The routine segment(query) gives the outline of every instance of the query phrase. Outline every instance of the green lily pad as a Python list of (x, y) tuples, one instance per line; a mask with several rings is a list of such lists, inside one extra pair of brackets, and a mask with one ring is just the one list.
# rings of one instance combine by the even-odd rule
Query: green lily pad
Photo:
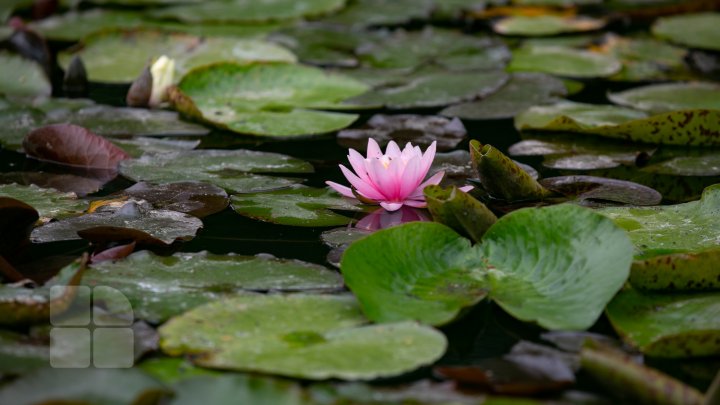
[(249, 404), (299, 405), (305, 404), (302, 396), (303, 392), (299, 384), (289, 381), (257, 376), (236, 374), (226, 374), (215, 376), (207, 375), (190, 377), (181, 381), (174, 386), (175, 395), (172, 404), (177, 405), (195, 405), (199, 403), (210, 403), (216, 405)]
[(613, 103), (653, 113), (669, 112), (675, 110), (704, 109), (711, 109), (720, 110), (720, 85), (708, 82), (692, 82), (688, 83), (679, 83), (657, 84), (635, 88), (616, 93), (608, 93), (608, 99)]
[(549, 134), (551, 135), (523, 136), (524, 140), (510, 146), (507, 152), (512, 156), (544, 156), (543, 166), (554, 169), (565, 170), (586, 170), (609, 169), (621, 166), (634, 166), (653, 154), (656, 148), (650, 145), (628, 143), (593, 137), (584, 137), (571, 134)]
[(70, 12), (63, 14), (51, 16), (48, 18), (29, 24), (31, 28), (50, 40), (63, 41), (77, 41), (95, 32), (109, 29), (131, 29), (141, 26), (143, 22), (143, 18), (141, 14), (136, 12), (100, 9), (92, 9), (84, 12)]
[(341, 101), (367, 91), (367, 86), (350, 78), (328, 73), (316, 68), (290, 64), (276, 63), (239, 65), (230, 63), (220, 63), (192, 71), (181, 80), (178, 91), (170, 96), (177, 109), (187, 115), (222, 128), (245, 134), (286, 137), (328, 133), (346, 127), (356, 120), (358, 115), (318, 111), (313, 109), (325, 109), (342, 108)]
[(637, 259), (644, 259), (663, 254), (678, 253), (691, 253), (718, 247), (720, 243), (720, 207), (720, 186), (711, 186), (704, 190), (701, 200), (682, 204), (652, 207), (607, 208), (599, 211), (610, 218), (619, 226), (627, 231), (635, 247), (635, 251)]
[(49, 347), (23, 334), (2, 330), (0, 333), (0, 373), (4, 374), (24, 374), (32, 370), (40, 368), (47, 367), (49, 363)]
[(715, 249), (693, 253), (678, 253), (656, 256), (635, 261), (631, 270), (630, 281), (634, 287), (645, 290), (680, 290), (684, 291), (697, 290), (711, 290), (720, 288), (720, 250)]
[(670, 294), (645, 293), (632, 289), (624, 289), (608, 304), (607, 315), (614, 328), (623, 339), (649, 356), (666, 357), (707, 356), (720, 354), (720, 295), (716, 293)]
[(74, 193), (65, 193), (52, 189), (43, 188), (33, 185), (26, 186), (15, 184), (7, 184), (5, 185), (0, 185), (0, 196), (13, 198), (23, 202), (35, 208), (42, 219), (46, 220), (54, 218), (60, 218), (80, 214), (87, 208), (87, 202), (78, 199)]
[(608, 77), (620, 71), (622, 64), (615, 57), (599, 53), (557, 46), (524, 46), (514, 51), (512, 60), (507, 69), (512, 72), (541, 72), (566, 77), (579, 78)]
[(353, 380), (398, 375), (435, 361), (444, 353), (447, 343), (442, 333), (428, 327), (409, 322), (368, 326), (354, 298), (349, 296), (310, 295), (294, 294), (290, 295), (251, 295), (211, 302), (170, 320), (160, 328), (162, 350), (171, 355), (194, 353), (194, 363), (207, 367), (262, 372), (309, 379), (339, 378)]
[(440, 112), (441, 115), (476, 120), (499, 119), (511, 118), (530, 107), (538, 105), (555, 103), (560, 97), (567, 95), (567, 91), (562, 81), (546, 74), (538, 73), (517, 73), (512, 75), (507, 83), (496, 92), (480, 100), (451, 106), (446, 108)]
[(493, 30), (497, 33), (505, 35), (534, 36), (545, 36), (566, 33), (593, 31), (603, 28), (605, 24), (605, 20), (581, 16), (565, 17), (554, 15), (526, 16), (519, 15), (504, 18), (493, 24)]
[(232, 207), (238, 214), (263, 221), (284, 225), (318, 227), (346, 225), (353, 219), (330, 210), (363, 211), (356, 201), (343, 197), (328, 189), (322, 189), (303, 186), (296, 186), (290, 189), (259, 193), (233, 195), (231, 201)]
[(130, 83), (138, 77), (150, 60), (165, 55), (175, 61), (175, 77), (179, 78), (195, 67), (223, 61), (231, 61), (242, 63), (254, 61), (273, 62), (295, 62), (295, 56), (287, 49), (266, 41), (255, 39), (242, 39), (234, 37), (211, 37), (205, 38), (184, 34), (166, 33), (155, 31), (111, 31), (100, 33), (84, 38), (82, 47), (73, 52), (64, 52), (59, 55), (59, 63), (66, 69), (73, 57), (80, 56), (88, 73), (89, 80), (97, 82), (116, 83)]
[(47, 322), (51, 313), (60, 314), (69, 308), (77, 293), (77, 289), (71, 287), (78, 285), (85, 269), (86, 259), (80, 259), (64, 267), (52, 278), (39, 288), (27, 288), (23, 286), (7, 284), (0, 285), (0, 325), (25, 325), (34, 323)]
[(692, 79), (693, 75), (685, 62), (688, 50), (659, 40), (643, 37), (623, 37), (609, 34), (604, 37), (604, 43), (600, 46), (600, 50), (614, 56), (622, 61), (623, 67), (621, 71), (609, 78), (610, 80), (639, 82), (644, 81), (685, 80)]
[(49, 40), (57, 41), (76, 42), (90, 35), (101, 31), (122, 29), (128, 30), (140, 28), (158, 30), (175, 33), (183, 33), (200, 36), (260, 37), (279, 28), (279, 24), (259, 24), (247, 25), (211, 23), (205, 24), (184, 24), (179, 22), (154, 20), (148, 19), (142, 12), (111, 9), (96, 8), (78, 12), (72, 11), (62, 14), (54, 15), (38, 21), (34, 21), (27, 25), (32, 29), (40, 33)]
[(147, 154), (152, 155), (185, 151), (194, 149), (200, 144), (201, 140), (178, 140), (157, 138), (145, 137), (134, 137), (129, 139), (122, 139), (120, 138), (109, 140), (114, 144), (126, 152), (133, 158), (138, 158)]
[(695, 14), (685, 14), (666, 17), (662, 17), (656, 20), (651, 29), (653, 34), (658, 37), (669, 40), (676, 43), (694, 48), (713, 50), (720, 50), (720, 13), (699, 13)]
[(287, 260), (261, 256), (215, 255), (207, 252), (193, 253), (178, 253), (165, 257), (155, 255), (147, 251), (139, 251), (120, 261), (113, 262), (107, 261), (94, 264), (86, 273), (82, 281), (84, 285), (92, 286), (99, 285), (112, 287), (123, 293), (129, 300), (137, 317), (155, 323), (159, 323), (202, 304), (245, 291), (280, 291), (341, 290), (344, 282), (338, 273), (321, 266), (295, 260)]
[(720, 151), (712, 148), (672, 148), (665, 147), (658, 150), (653, 156), (648, 165), (640, 169), (644, 172), (680, 176), (694, 176), (703, 177), (720, 175)]
[(720, 110), (697, 109), (674, 111), (648, 116), (643, 112), (618, 106), (586, 104), (571, 102), (562, 102), (554, 105), (533, 107), (515, 117), (515, 127), (520, 130), (540, 130), (574, 132), (648, 143), (675, 145), (710, 146), (720, 145), (720, 139), (717, 135), (720, 131)]
[(314, 170), (309, 163), (286, 155), (246, 150), (217, 150), (205, 149), (170, 153), (142, 157), (125, 161), (120, 166), (120, 174), (135, 181), (145, 181), (159, 183), (182, 181), (204, 181), (234, 192), (255, 192), (273, 190), (288, 187), (303, 180), (259, 175), (254, 173), (309, 173)]
[(502, 69), (510, 58), (510, 53), (507, 47), (502, 42), (487, 36), (477, 36), (465, 35), (455, 31), (433, 28), (420, 31), (410, 31), (398, 30), (389, 35), (368, 41), (357, 48), (356, 52), (361, 62), (370, 67), (384, 69), (403, 69), (418, 68), (428, 66), (438, 66), (451, 70), (479, 70)]
[(43, 368), (14, 381), (0, 389), (0, 402), (18, 405), (32, 405), (42, 403), (79, 403), (97, 405), (121, 405), (146, 403), (154, 403), (164, 396), (170, 396), (171, 392), (164, 385), (137, 369), (106, 369), (96, 368), (74, 369), (63, 369)]
[(398, 25), (407, 23), (413, 20), (419, 20), (428, 18), (433, 10), (434, 4), (433, 0), (394, 0), (389, 2), (381, 0), (353, 0), (340, 11), (331, 16), (325, 18), (321, 21), (332, 24), (339, 24), (357, 26), (392, 25)]
[(4, 51), (0, 53), (0, 94), (10, 98), (25, 98), (50, 97), (52, 89), (50, 82), (42, 68), (37, 62)]
[(470, 242), (446, 226), (436, 223), (421, 223), (417, 222), (381, 230), (350, 245), (343, 255), (341, 269), (346, 284), (357, 297), (366, 316), (376, 322), (391, 322), (407, 320), (414, 320), (433, 325), (442, 325), (455, 319), (462, 308), (476, 304), (486, 296), (486, 285), (482, 271), (487, 268), (478, 252), (470, 246)]
[(345, 5), (345, 0), (275, 0), (258, 2), (253, 0), (233, 0), (220, 2), (201, 2), (197, 4), (179, 5), (156, 9), (149, 13), (154, 18), (177, 20), (188, 23), (208, 22), (241, 23), (258, 23), (297, 19), (303, 17), (315, 17), (341, 9)]
[(450, 104), (473, 100), (493, 94), (507, 82), (509, 75), (501, 71), (476, 71), (448, 72), (432, 70), (412, 74), (398, 75), (397, 79), (377, 86), (367, 93), (347, 100), (347, 106), (370, 107), (384, 106), (391, 109), (398, 109), (440, 107)]
[(198, 230), (202, 228), (202, 221), (195, 217), (180, 212), (165, 210), (154, 210), (146, 203), (129, 200), (119, 207), (110, 206), (106, 209), (99, 209), (95, 212), (50, 223), (34, 229), (31, 235), (31, 240), (36, 243), (42, 243), (87, 238), (91, 240), (120, 240), (135, 239), (143, 243), (162, 246), (169, 245), (178, 240), (189, 240), (193, 238)]
[(94, 105), (90, 102), (67, 99), (51, 99), (44, 103), (37, 104), (33, 107), (9, 106), (4, 109), (0, 108), (0, 124), (5, 130), (0, 133), (0, 145), (9, 149), (20, 149), (25, 135), (35, 129), (57, 123), (68, 123), (84, 127), (101, 136), (126, 136), (130, 135), (145, 136), (183, 136), (187, 135), (200, 136), (205, 135), (210, 131), (203, 126), (180, 120), (179, 116), (176, 112), (133, 108), (115, 107), (103, 105)]
[(196, 367), (186, 359), (182, 358), (155, 357), (142, 361), (138, 366), (138, 368), (158, 380), (168, 385), (174, 384), (191, 377), (202, 376), (216, 376), (222, 373), (214, 370)]
[(354, 53), (355, 48), (365, 39), (372, 39), (376, 36), (375, 32), (355, 30), (342, 27), (319, 25), (300, 25), (275, 32), (268, 39), (281, 45), (293, 51), (302, 62), (313, 65), (345, 67), (354, 67), (359, 63)]
[(608, 302), (626, 280), (632, 258), (631, 245), (623, 232), (601, 216), (583, 208), (569, 205), (558, 205), (545, 208), (519, 210), (506, 215), (488, 230), (479, 246), (471, 247), (469, 242), (445, 226), (435, 223), (412, 223), (380, 231), (353, 243), (344, 254), (341, 269), (347, 285), (357, 296), (367, 317), (376, 321), (415, 319), (432, 324), (444, 324), (455, 318), (463, 307), (476, 303), (486, 294), (512, 315), (524, 321), (535, 321), (548, 329), (586, 329), (595, 322)]

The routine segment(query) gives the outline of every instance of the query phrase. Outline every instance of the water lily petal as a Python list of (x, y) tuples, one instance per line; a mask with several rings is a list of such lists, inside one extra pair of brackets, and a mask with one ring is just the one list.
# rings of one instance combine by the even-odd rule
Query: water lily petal
[(385, 210), (390, 211), (395, 211), (399, 209), (403, 206), (403, 203), (389, 202), (380, 202), (380, 206), (384, 208)]
[(360, 194), (369, 199), (374, 200), (380, 200), (385, 199), (385, 196), (377, 190), (370, 184), (363, 181), (357, 176), (344, 166), (340, 164), (340, 169), (351, 184)]
[(444, 171), (441, 171), (436, 173), (424, 182), (418, 186), (414, 192), (407, 198), (412, 199), (420, 199), (417, 197), (422, 197), (424, 200), (423, 193), (423, 189), (429, 185), (435, 185), (439, 184), (445, 174)]
[(382, 156), (383, 154), (378, 144), (374, 139), (370, 138), (368, 139), (367, 156), (369, 158), (378, 158)]
[(355, 197), (350, 188), (331, 181), (326, 181), (325, 183), (334, 190), (346, 197), (352, 198), (356, 198)]
[(387, 146), (385, 155), (393, 159), (399, 158), (401, 155), (401, 151), (399, 147), (395, 141), (390, 141)]
[(361, 179), (366, 182), (369, 182), (369, 178), (367, 173), (366, 160), (362, 155), (353, 149), (349, 149), (348, 159), (354, 171), (358, 176)]
[(422, 157), (422, 163), (420, 171), (422, 172), (422, 178), (426, 175), (430, 168), (435, 156), (436, 150), (436, 141), (433, 142), (427, 149)]
[(421, 158), (415, 157), (409, 160), (405, 166), (402, 174), (401, 174), (399, 195), (400, 199), (406, 199), (418, 186), (424, 178), (424, 174), (420, 174)]

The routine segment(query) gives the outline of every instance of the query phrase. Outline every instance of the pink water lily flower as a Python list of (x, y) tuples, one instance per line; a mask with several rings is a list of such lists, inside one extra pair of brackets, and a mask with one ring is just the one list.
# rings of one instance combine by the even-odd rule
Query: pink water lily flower
[(375, 139), (368, 139), (367, 158), (350, 148), (348, 159), (355, 173), (344, 166), (340, 165), (341, 170), (353, 188), (348, 187), (329, 181), (325, 183), (345, 197), (357, 198), (364, 202), (379, 203), (385, 210), (392, 211), (400, 209), (403, 205), (422, 208), (426, 206), (423, 190), (426, 186), (439, 184), (445, 172), (438, 172), (426, 180), (425, 179), (435, 156), (436, 148), (436, 142), (432, 143), (423, 154), (420, 148), (407, 143), (402, 151), (394, 141), (389, 142), (384, 155)]

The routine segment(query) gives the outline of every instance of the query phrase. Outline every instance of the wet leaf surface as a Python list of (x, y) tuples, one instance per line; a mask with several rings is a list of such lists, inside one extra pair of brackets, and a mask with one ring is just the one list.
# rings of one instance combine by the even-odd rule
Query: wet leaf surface
[(664, 357), (677, 357), (710, 356), (720, 354), (720, 302), (718, 293), (668, 294), (653, 292), (643, 292), (630, 288), (622, 291), (608, 304), (607, 315), (616, 330), (623, 339), (649, 356)]
[(539, 73), (517, 73), (512, 75), (508, 82), (496, 92), (480, 100), (451, 106), (441, 111), (441, 115), (475, 120), (498, 119), (512, 118), (518, 113), (533, 106), (554, 103), (558, 97), (566, 95), (566, 88), (561, 81), (551, 76)]
[(448, 119), (437, 116), (424, 116), (407, 114), (391, 115), (383, 115), (379, 114), (371, 117), (362, 128), (341, 130), (338, 134), (338, 141), (341, 145), (361, 151), (365, 151), (369, 137), (374, 139), (383, 149), (390, 140), (394, 141), (399, 145), (404, 145), (409, 142), (423, 148), (429, 147), (432, 142), (437, 141), (437, 150), (441, 151), (453, 149), (466, 137), (467, 132), (461, 121), (457, 119)]
[(428, 18), (433, 9), (434, 3), (429, 0), (397, 0), (390, 2), (379, 0), (357, 0), (351, 2), (340, 11), (331, 16), (322, 19), (325, 23), (355, 26), (388, 25), (398, 25), (407, 23), (413, 20)]
[(69, 307), (77, 293), (77, 288), (71, 288), (79, 283), (86, 266), (87, 257), (74, 262), (60, 270), (58, 274), (46, 282), (42, 287), (34, 288), (28, 288), (21, 284), (5, 284), (0, 286), (0, 325), (25, 325), (48, 321), (51, 309), (55, 314), (60, 314)]
[(242, 39), (230, 37), (215, 37), (205, 38), (184, 34), (176, 34), (153, 31), (120, 31), (100, 33), (84, 38), (82, 48), (75, 51), (60, 54), (59, 61), (65, 68), (73, 56), (77, 55), (82, 58), (91, 81), (110, 83), (130, 83), (140, 74), (149, 61), (161, 55), (165, 55), (175, 61), (175, 77), (179, 78), (195, 67), (220, 62), (229, 61), (244, 63), (253, 61), (280, 62), (295, 62), (295, 56), (286, 49), (266, 41), (255, 39)]
[(630, 282), (637, 288), (649, 290), (679, 290), (683, 291), (702, 290), (713, 290), (720, 289), (720, 267), (717, 263), (720, 259), (720, 250), (715, 249), (692, 253), (678, 253), (654, 256), (650, 258), (637, 260), (633, 264), (631, 271)]
[(497, 217), (483, 204), (469, 195), (453, 187), (445, 189), (439, 186), (427, 186), (424, 191), (428, 207), (434, 221), (439, 222), (451, 228), (460, 234), (470, 239), (475, 242), (479, 242), (486, 231), (497, 221)]
[(617, 93), (608, 94), (609, 100), (617, 104), (649, 112), (656, 113), (678, 110), (701, 109), (720, 109), (720, 85), (707, 82), (692, 82), (686, 83), (655, 84), (636, 88)]
[(348, 100), (346, 106), (356, 106), (360, 108), (377, 107), (383, 106), (389, 109), (400, 109), (442, 107), (452, 104), (482, 98), (494, 93), (505, 84), (509, 77), (506, 73), (499, 71), (472, 71), (456, 72), (440, 71), (432, 69), (411, 74), (399, 74), (387, 82), (378, 85), (366, 93)]
[(720, 207), (720, 188), (715, 185), (704, 190), (702, 200), (682, 204), (654, 207), (607, 208), (600, 211), (611, 219), (619, 226), (625, 229), (635, 245), (635, 253), (637, 258), (647, 258), (662, 254), (677, 253), (691, 253), (717, 247), (720, 223), (716, 212)]
[[(39, 216), (45, 220), (70, 216), (81, 214), (87, 207), (87, 203), (78, 199), (76, 195), (72, 193), (65, 193), (52, 189), (41, 188), (33, 185), (28, 186), (24, 186), (16, 184), (8, 184), (6, 185), (0, 185), (0, 196), (19, 200), (37, 210)], [(7, 218), (11, 218), (9, 214)]]
[[(354, 298), (347, 296), (297, 295), (248, 295), (206, 304), (171, 320), (160, 329), (162, 338), (161, 345), (166, 353), (178, 355), (187, 351), (200, 354), (194, 361), (203, 366), (228, 369), (256, 371), (312, 379), (324, 379), (332, 377), (354, 380), (396, 375), (432, 362), (443, 354), (446, 344), (445, 336), (434, 329), (409, 322), (368, 326)], [(237, 336), (228, 339), (223, 336)]]
[(224, 210), (229, 205), (229, 197), (223, 189), (207, 183), (197, 182), (180, 182), (155, 185), (139, 182), (123, 191), (122, 194), (134, 199), (147, 201), (158, 209), (168, 210), (186, 213), (201, 218)]
[(662, 195), (654, 189), (635, 183), (626, 181), (592, 176), (563, 176), (542, 179), (539, 183), (548, 189), (574, 199), (583, 205), (596, 206), (620, 204), (638, 206), (649, 206), (658, 205), (662, 199)]
[(286, 155), (245, 150), (215, 150), (206, 149), (199, 150), (169, 153), (143, 157), (126, 161), (120, 167), (120, 174), (135, 181), (144, 181), (157, 183), (187, 181), (204, 181), (234, 192), (245, 193), (274, 190), (288, 187), (302, 181), (302, 179), (258, 175), (254, 173), (309, 173), (314, 170), (309, 163)]
[(138, 243), (165, 246), (177, 241), (189, 240), (193, 238), (198, 230), (202, 228), (202, 221), (187, 214), (174, 211), (153, 209), (149, 204), (135, 201), (128, 201), (117, 207), (111, 206), (92, 213), (49, 223), (35, 229), (31, 235), (31, 240), (35, 243), (43, 243), (84, 238), (96, 242), (134, 240)]
[(328, 133), (348, 126), (358, 118), (353, 114), (319, 111), (315, 109), (343, 108), (340, 104), (343, 100), (364, 93), (368, 88), (358, 81), (338, 75), (329, 74), (319, 69), (297, 65), (278, 63), (240, 65), (229, 63), (221, 63), (195, 70), (181, 79), (179, 91), (169, 96), (177, 109), (186, 115), (235, 132), (252, 135), (286, 137)]
[(281, 225), (322, 227), (344, 225), (351, 222), (352, 218), (337, 213), (331, 210), (352, 211), (360, 211), (364, 210), (356, 201), (341, 196), (335, 192), (328, 189), (321, 189), (302, 186), (296, 186), (290, 189), (259, 193), (236, 194), (231, 197), (232, 209), (241, 215), (267, 222), (276, 223)]
[(422, 67), (437, 66), (450, 70), (489, 70), (502, 69), (510, 58), (510, 53), (504, 43), (488, 37), (463, 35), (457, 32), (436, 28), (419, 31), (397, 30), (386, 36), (364, 42), (356, 50), (360, 62), (369, 67), (384, 69), (417, 69)]
[(155, 323), (159, 323), (205, 303), (236, 295), (244, 291), (329, 291), (342, 289), (342, 279), (337, 273), (324, 267), (295, 260), (287, 260), (264, 256), (216, 255), (207, 252), (193, 253), (179, 253), (166, 257), (158, 256), (146, 251), (140, 251), (121, 261), (97, 263), (89, 269), (83, 279), (83, 284), (90, 286), (100, 285), (115, 288), (123, 293), (131, 302), (137, 317)]

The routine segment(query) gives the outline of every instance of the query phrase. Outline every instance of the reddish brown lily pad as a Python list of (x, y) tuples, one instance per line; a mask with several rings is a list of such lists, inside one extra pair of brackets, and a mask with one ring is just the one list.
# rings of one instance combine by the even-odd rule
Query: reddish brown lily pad
[(116, 169), (120, 161), (131, 158), (128, 154), (109, 141), (85, 128), (70, 124), (53, 124), (33, 130), (23, 139), (23, 148), (28, 155), (39, 160), (48, 161), (58, 164), (98, 169)]

